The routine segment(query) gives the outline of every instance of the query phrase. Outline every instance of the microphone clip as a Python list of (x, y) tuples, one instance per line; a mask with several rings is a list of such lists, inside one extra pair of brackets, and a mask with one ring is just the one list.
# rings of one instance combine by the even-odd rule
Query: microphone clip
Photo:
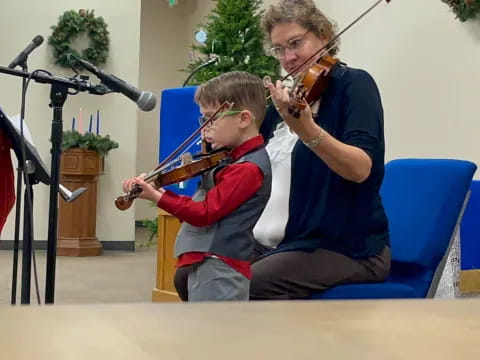
[(72, 81), (78, 84), (78, 89), (74, 92), (68, 94), (73, 95), (80, 93), (80, 88), (85, 90), (89, 93), (95, 95), (106, 95), (106, 94), (118, 92), (113, 90), (107, 86), (102, 82), (98, 84), (92, 84), (89, 80), (89, 76), (84, 74), (78, 74), (73, 77), (69, 78), (68, 80)]

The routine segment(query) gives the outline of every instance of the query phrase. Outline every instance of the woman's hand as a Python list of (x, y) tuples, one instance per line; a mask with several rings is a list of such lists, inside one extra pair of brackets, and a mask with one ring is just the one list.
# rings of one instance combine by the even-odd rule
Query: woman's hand
[(123, 181), (122, 186), (123, 191), (126, 193), (132, 190), (136, 184), (142, 188), (142, 192), (137, 196), (140, 198), (152, 201), (156, 203), (160, 200), (163, 195), (165, 191), (163, 188), (158, 189), (143, 180), (146, 175), (142, 174), (138, 177), (134, 177)]
[(271, 83), (267, 84), (270, 91), (273, 102), (280, 115), (291, 130), (295, 132), (302, 141), (307, 143), (315, 139), (319, 139), (318, 143), (311, 149), (315, 154), (324, 161), (329, 168), (336, 173), (346, 179), (355, 182), (360, 183), (366, 180), (371, 173), (372, 161), (365, 151), (359, 148), (344, 143), (336, 139), (325, 131), (318, 125), (314, 122), (310, 106), (307, 104), (305, 109), (301, 110), (298, 118), (294, 117), (289, 110), (291, 103), (291, 96), (287, 88), (283, 88), (281, 82), (277, 81), (276, 86)]
[[(290, 91), (288, 88), (283, 87), (280, 81), (278, 80), (275, 86), (272, 82), (267, 85), (271, 95), (273, 103), (278, 112), (285, 122), (290, 128), (293, 131), (302, 139), (310, 138), (312, 134), (318, 133), (318, 125), (315, 124), (310, 106), (307, 103), (305, 108), (300, 110), (300, 115), (298, 118), (294, 117), (289, 109), (292, 109), (292, 103)], [(294, 90), (294, 95), (297, 90)]]

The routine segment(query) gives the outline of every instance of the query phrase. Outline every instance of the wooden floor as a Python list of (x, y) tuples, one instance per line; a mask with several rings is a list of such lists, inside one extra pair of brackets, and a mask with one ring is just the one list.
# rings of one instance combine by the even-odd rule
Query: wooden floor
[[(147, 302), (151, 300), (153, 289), (155, 285), (156, 263), (156, 246), (149, 248), (137, 246), (136, 252), (112, 251), (104, 252), (103, 256), (91, 257), (57, 257), (55, 290), (55, 304), (61, 304), (131, 302)], [(12, 265), (13, 251), (0, 251), (0, 304), (10, 304), (11, 297)], [(43, 304), (45, 288), (45, 267), (46, 251), (37, 251), (36, 256), (39, 281), (40, 295)], [(136, 241), (139, 246), (147, 240), (148, 233), (140, 227), (137, 231)], [(20, 252), (17, 290), (18, 296), (20, 302), (21, 256)], [(36, 304), (34, 281), (32, 269), (31, 296), (31, 303)]]
[(223, 359), (237, 360), (254, 359), (280, 359), (392, 360), (433, 359), (437, 360), (478, 359), (480, 354), (480, 299), (459, 299), (455, 300), (385, 301), (344, 301), (336, 302), (320, 301), (219, 303), (187, 304), (135, 304), (67, 305), (18, 307), (0, 306), (0, 346), (2, 359), (28, 360), (67, 359), (71, 360), (122, 359), (169, 359)]

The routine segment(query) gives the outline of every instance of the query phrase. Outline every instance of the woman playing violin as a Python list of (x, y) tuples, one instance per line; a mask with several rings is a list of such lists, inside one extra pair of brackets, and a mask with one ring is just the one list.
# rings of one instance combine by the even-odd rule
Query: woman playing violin
[[(270, 196), (271, 186), (271, 167), (259, 129), (265, 115), (266, 99), (264, 87), (261, 79), (249, 73), (234, 71), (212, 79), (198, 88), (195, 95), (195, 101), (200, 105), (202, 132), (202, 137), (214, 150), (225, 148), (230, 150), (230, 162), (224, 162), (202, 175), (201, 183), (193, 198), (179, 195), (167, 190), (155, 188), (139, 177), (123, 181), (123, 190), (128, 193), (136, 183), (143, 189), (139, 197), (154, 201), (160, 207), (180, 219), (183, 223), (177, 236), (175, 247), (175, 256), (178, 260), (174, 284), (183, 301), (248, 300), (251, 271), (249, 259), (254, 246), (253, 228), (261, 214)], [(230, 104), (223, 109), (219, 109), (222, 104)]]
[[(282, 120), (299, 138), (291, 153), (291, 182), (289, 191), (285, 188), (285, 196), (289, 196), (289, 209), (283, 238), (273, 251), (258, 244), (253, 259), (250, 295), (252, 299), (272, 299), (301, 298), (339, 284), (362, 282), (381, 282), (387, 277), (390, 267), (390, 256), (388, 222), (379, 193), (384, 174), (384, 135), (383, 112), (379, 91), (372, 77), (366, 71), (350, 68), (338, 61), (328, 73), (329, 84), (321, 96), (296, 114), (292, 109), (292, 93), (278, 82), (268, 85), (274, 103), (268, 110), (261, 132), (267, 140)], [(285, 70), (291, 72), (336, 36), (333, 25), (311, 0), (282, 0), (266, 10), (264, 24), (271, 43), (270, 53), (278, 59)], [(303, 66), (303, 74), (319, 58), (315, 58)], [(334, 45), (327, 55), (334, 56), (338, 49)]]

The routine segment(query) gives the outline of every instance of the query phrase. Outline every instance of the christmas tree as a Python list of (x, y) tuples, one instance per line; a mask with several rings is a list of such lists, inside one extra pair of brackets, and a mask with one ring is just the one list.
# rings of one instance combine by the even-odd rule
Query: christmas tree
[(475, 18), (480, 11), (480, 0), (442, 0), (443, 2), (448, 4), (452, 9), (458, 19), (463, 22), (469, 19)]
[(264, 35), (261, 24), (264, 10), (259, 10), (263, 0), (215, 0), (216, 6), (209, 15), (207, 24), (201, 25), (205, 30), (207, 38), (203, 45), (192, 45), (193, 53), (204, 55), (191, 60), (186, 72), (190, 74), (212, 56), (216, 56), (218, 61), (197, 71), (188, 82), (188, 85), (197, 85), (223, 73), (235, 70), (249, 72), (262, 78), (267, 75), (274, 79), (279, 74), (279, 65), (277, 60), (266, 55), (264, 47)]

